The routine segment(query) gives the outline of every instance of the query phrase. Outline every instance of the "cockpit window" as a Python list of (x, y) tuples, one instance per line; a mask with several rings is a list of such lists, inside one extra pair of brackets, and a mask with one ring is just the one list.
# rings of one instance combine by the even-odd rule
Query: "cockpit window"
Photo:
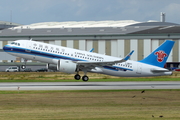
[(15, 42), (10, 43), (13, 44), (15, 44)]
[(14, 42), (12, 42), (11, 45), (15, 45), (20, 46), (20, 43)]

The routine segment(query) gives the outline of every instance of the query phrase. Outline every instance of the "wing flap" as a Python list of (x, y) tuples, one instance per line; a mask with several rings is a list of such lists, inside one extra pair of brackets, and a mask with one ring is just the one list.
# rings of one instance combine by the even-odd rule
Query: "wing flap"
[(112, 61), (97, 62), (95, 61), (96, 62), (82, 61), (75, 61), (73, 62), (77, 63), (78, 67), (81, 68), (87, 68), (94, 69), (96, 67), (111, 66), (115, 64), (116, 63), (121, 63), (127, 61), (133, 53), (134, 51), (135, 50), (132, 51), (125, 57), (123, 59)]

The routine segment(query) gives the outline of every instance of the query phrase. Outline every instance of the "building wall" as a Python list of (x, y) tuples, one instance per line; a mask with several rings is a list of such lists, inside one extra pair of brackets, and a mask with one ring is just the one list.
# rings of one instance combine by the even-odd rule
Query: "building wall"
[[(132, 56), (131, 55), (131, 60), (133, 60), (137, 61), (142, 59), (148, 55), (154, 50), (161, 44), (166, 40), (162, 39), (122, 39), (104, 40), (88, 40), (90, 39), (84, 40), (60, 40), (56, 39), (58, 40), (50, 40), (40, 41), (43, 42), (51, 44), (60, 45), (67, 47), (83, 50), (88, 51), (94, 48), (94, 52), (98, 53), (103, 54), (109, 55), (117, 57), (121, 57), (121, 58), (128, 54), (130, 51), (134, 50), (134, 52)], [(180, 57), (179, 53), (180, 49), (180, 39), (174, 39), (175, 43), (176, 42), (172, 52), (171, 53), (168, 59), (168, 62), (178, 62), (180, 61)], [(0, 41), (1, 56), (0, 62), (4, 61), (11, 62), (11, 60), (16, 60), (16, 58), (6, 54), (8, 53), (4, 53), (2, 49), (4, 45), (5, 45), (12, 42), (13, 41)]]

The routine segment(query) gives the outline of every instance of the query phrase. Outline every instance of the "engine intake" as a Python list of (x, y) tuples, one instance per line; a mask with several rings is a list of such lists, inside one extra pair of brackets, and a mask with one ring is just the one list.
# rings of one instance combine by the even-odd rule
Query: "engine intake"
[(46, 68), (54, 71), (57, 71), (57, 65), (51, 64), (48, 63), (46, 66)]

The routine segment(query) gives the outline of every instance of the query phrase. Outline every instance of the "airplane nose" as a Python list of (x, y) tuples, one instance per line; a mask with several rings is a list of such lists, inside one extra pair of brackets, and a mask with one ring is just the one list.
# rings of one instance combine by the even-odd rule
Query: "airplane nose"
[(11, 49), (10, 46), (6, 45), (3, 47), (4, 52), (5, 51), (7, 51)]

